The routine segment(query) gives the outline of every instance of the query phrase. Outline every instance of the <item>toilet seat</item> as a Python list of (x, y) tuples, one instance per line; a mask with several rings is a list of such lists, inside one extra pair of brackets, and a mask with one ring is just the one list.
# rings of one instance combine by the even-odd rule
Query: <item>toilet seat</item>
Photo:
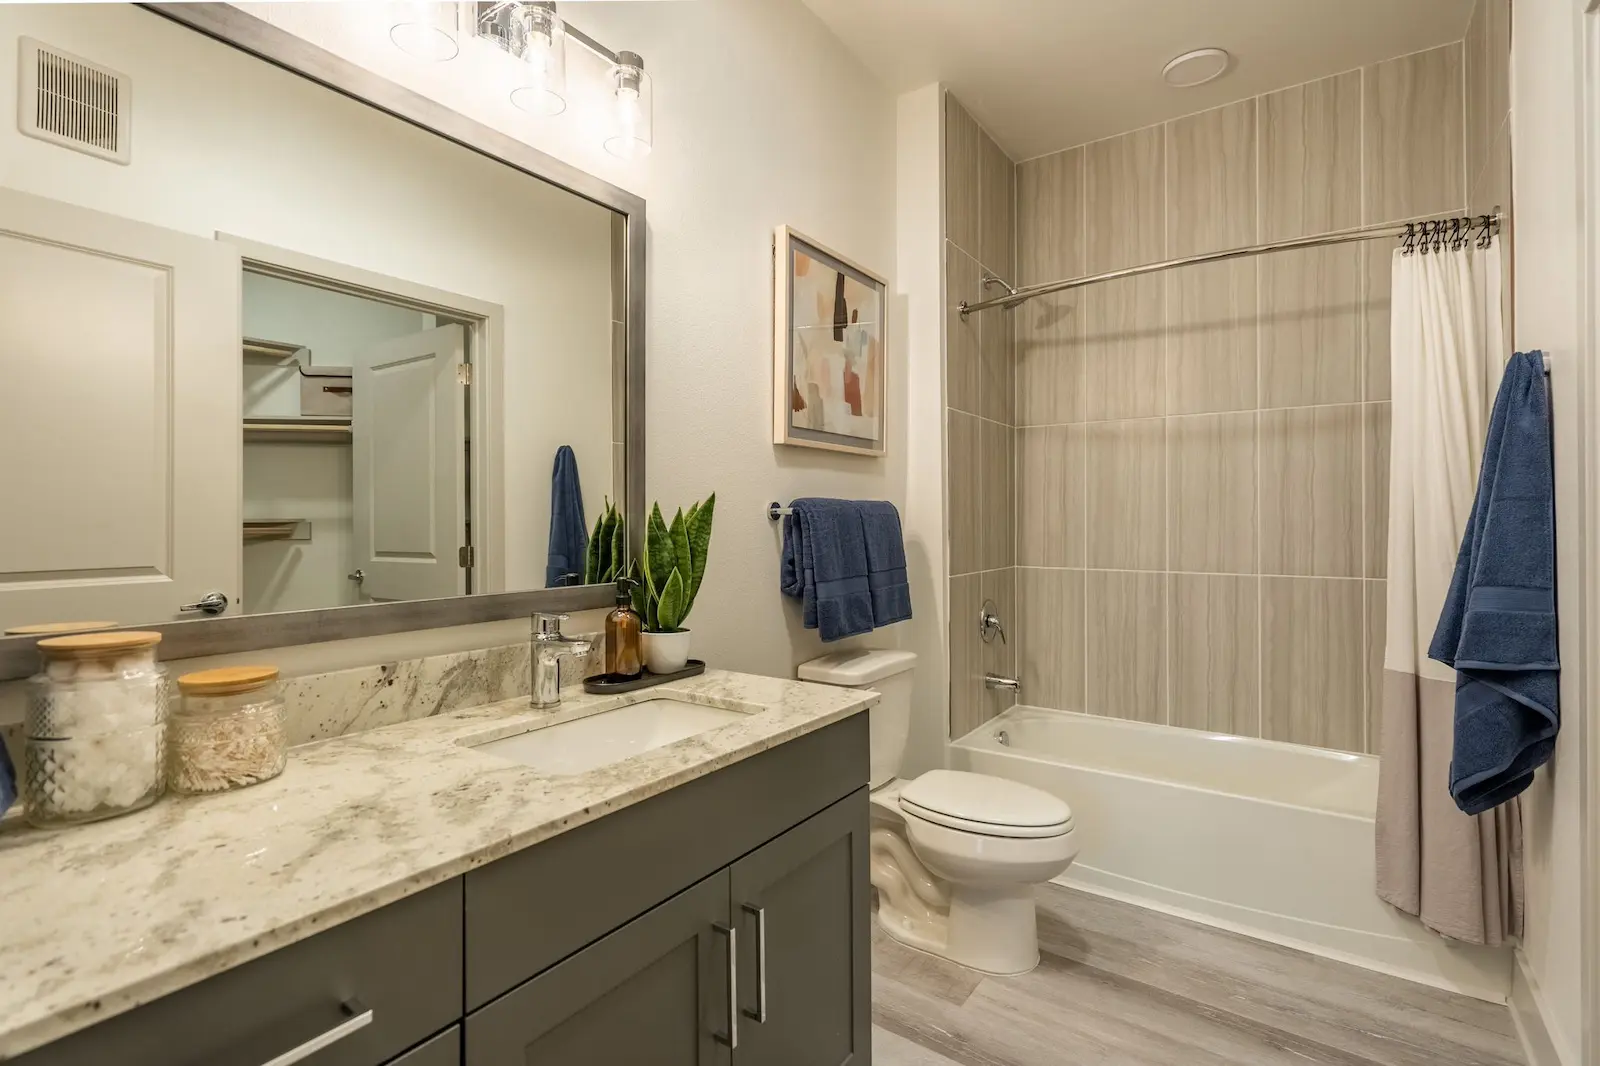
[(904, 785), (898, 797), (902, 812), (933, 824), (985, 836), (1018, 839), (1036, 839), (1062, 836), (1073, 831), (1073, 817), (1069, 806), (1050, 793), (993, 776), (960, 771), (933, 770)]

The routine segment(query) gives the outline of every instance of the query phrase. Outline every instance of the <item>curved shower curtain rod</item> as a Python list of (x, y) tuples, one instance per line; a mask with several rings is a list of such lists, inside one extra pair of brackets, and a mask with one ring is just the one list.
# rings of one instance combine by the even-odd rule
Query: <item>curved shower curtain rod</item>
[[(1485, 247), (1498, 234), (1502, 218), (1498, 204), (1493, 214), (1464, 218), (1460, 217), (1420, 220), (1404, 223), (1347, 229), (1308, 237), (1294, 238), (1199, 254), (1067, 280), (1014, 288), (997, 278), (985, 278), (985, 284), (993, 280), (1009, 290), (1006, 295), (973, 303), (962, 301), (957, 309), (963, 318), (972, 313), (996, 307), (1013, 308), (1033, 297), (1074, 289), (1101, 282), (1142, 275), (1183, 266), (1242, 258), (1276, 251), (1315, 247), (1391, 237), (1405, 237), (1407, 253), (1417, 249), (1417, 242), (1421, 242), (1420, 251), (1440, 250), (1446, 245), (1461, 246), (1470, 239)], [(1476, 237), (1471, 236), (1474, 229), (1480, 231)]]

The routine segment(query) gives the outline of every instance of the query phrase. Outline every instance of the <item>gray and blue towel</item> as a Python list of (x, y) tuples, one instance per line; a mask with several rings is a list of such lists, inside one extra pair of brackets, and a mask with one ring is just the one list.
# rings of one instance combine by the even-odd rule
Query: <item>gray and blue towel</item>
[(556, 452), (552, 474), (549, 540), (547, 549), (546, 588), (582, 583), (585, 570), (588, 534), (576, 457), (570, 446), (561, 445)]
[(17, 796), (17, 790), (14, 767), (9, 757), (4, 740), (0, 737), (0, 816), (4, 816), (6, 812), (15, 801)]
[(912, 612), (902, 531), (897, 510), (888, 502), (805, 498), (792, 501), (792, 514), (785, 520), (780, 585), (785, 594), (803, 601), (803, 626), (818, 630), (824, 642), (867, 633), (874, 628), (910, 619)]
[(1552, 754), (1559, 726), (1558, 695), (1559, 672), (1555, 594), (1555, 531), (1552, 445), (1542, 352), (1515, 354), (1507, 366), (1491, 417), (1476, 497), (1429, 656), (1457, 670), (1453, 755), (1449, 777), (1451, 796), (1466, 814), (1480, 814), (1521, 793)]

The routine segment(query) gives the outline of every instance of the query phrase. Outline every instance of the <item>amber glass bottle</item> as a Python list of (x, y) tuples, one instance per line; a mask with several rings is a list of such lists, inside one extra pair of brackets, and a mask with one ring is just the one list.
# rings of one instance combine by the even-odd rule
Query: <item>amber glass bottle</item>
[(642, 672), (642, 620), (633, 608), (631, 591), (634, 582), (627, 578), (618, 578), (616, 606), (606, 619), (605, 628), (607, 673), (615, 680), (639, 677)]

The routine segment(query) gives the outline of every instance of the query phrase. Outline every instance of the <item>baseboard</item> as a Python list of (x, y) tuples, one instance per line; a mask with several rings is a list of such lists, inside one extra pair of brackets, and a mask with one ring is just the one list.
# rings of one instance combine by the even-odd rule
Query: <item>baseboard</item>
[(1141, 882), (1078, 863), (1054, 881), (1063, 886), (1100, 895), (1352, 965), (1494, 1003), (1508, 1003), (1513, 966), (1510, 949), (1494, 949), (1470, 945), (1452, 945), (1418, 925), (1415, 935), (1408, 938), (1370, 933), (1257, 910)]
[(1536, 981), (1529, 970), (1525, 954), (1519, 949), (1515, 954), (1510, 1004), (1513, 1020), (1529, 1066), (1577, 1066), (1564, 1060), (1547, 1021), (1543, 1001)]

